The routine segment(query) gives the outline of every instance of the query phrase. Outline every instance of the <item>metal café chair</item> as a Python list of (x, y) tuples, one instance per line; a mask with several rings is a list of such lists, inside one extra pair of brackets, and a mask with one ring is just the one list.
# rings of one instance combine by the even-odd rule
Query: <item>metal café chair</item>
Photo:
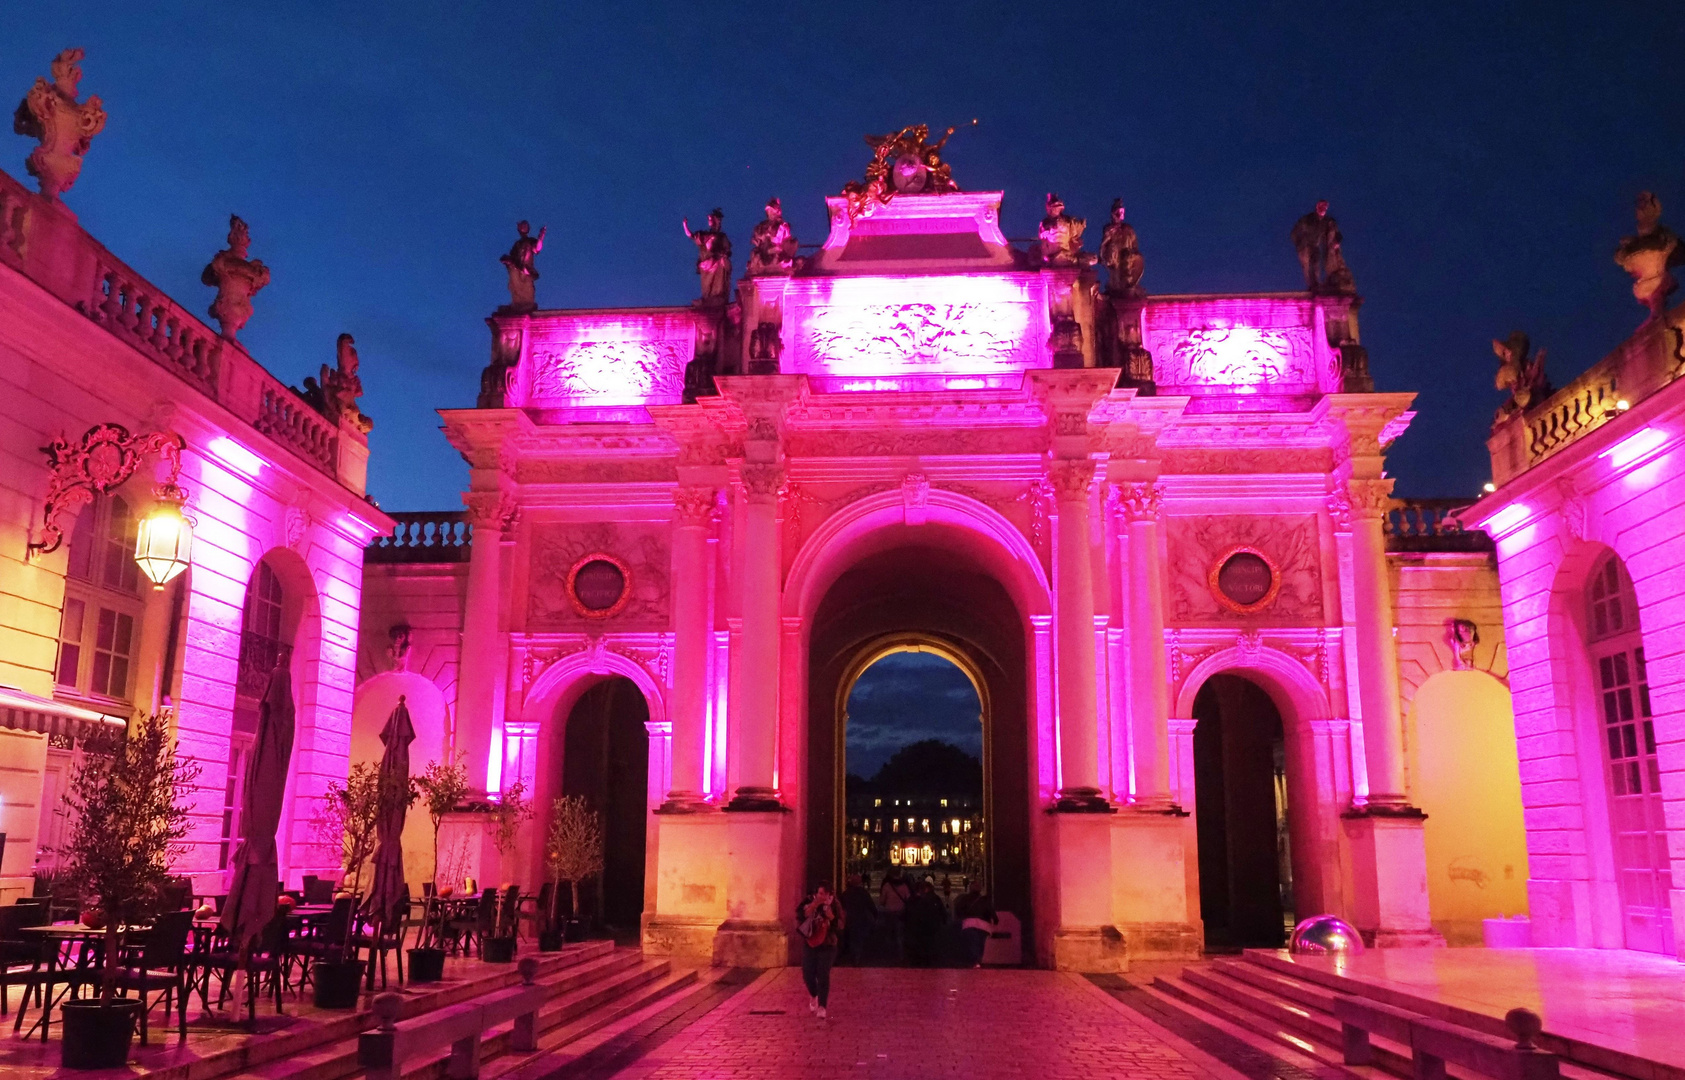
[(179, 1038), (186, 1039), (187, 969), (187, 945), (193, 918), (191, 910), (175, 910), (160, 914), (149, 933), (135, 964), (122, 966), (117, 978), (118, 988), (126, 993), (131, 990), (137, 991), (141, 1002), (140, 1021), (141, 1045), (147, 1045), (149, 1012), (153, 1004), (146, 999), (149, 992), (159, 992), (165, 1003), (164, 1019), (167, 1024), (172, 1005), (176, 1007), (179, 1018)]

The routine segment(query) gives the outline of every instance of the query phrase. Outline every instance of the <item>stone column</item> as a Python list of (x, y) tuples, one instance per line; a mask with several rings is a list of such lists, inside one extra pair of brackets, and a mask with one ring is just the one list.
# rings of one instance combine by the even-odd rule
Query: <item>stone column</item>
[(502, 754), (500, 740), (496, 738), (501, 717), (497, 715), (498, 682), (506, 676), (505, 644), (501, 626), (501, 551), (505, 527), (513, 527), (514, 503), (494, 493), (476, 493), (469, 498), (473, 530), (463, 618), (461, 657), (453, 751), (464, 757), (470, 787), (484, 790), (488, 783), (488, 763), (491, 753)]
[(1158, 535), (1162, 488), (1156, 483), (1119, 484), (1118, 497), (1128, 523), (1130, 698), (1131, 731), (1134, 750), (1134, 809), (1164, 813), (1175, 808), (1171, 790), (1168, 731), (1169, 693), (1164, 644), (1163, 577)]
[(1348, 481), (1349, 497), (1335, 500), (1336, 519), (1349, 519), (1353, 568), (1354, 629), (1359, 673), (1359, 697), (1369, 789), (1368, 806), (1407, 808), (1399, 671), (1393, 635), (1394, 615), (1388, 577), (1382, 521), (1393, 482), (1387, 479), (1361, 479)]
[(705, 799), (704, 757), (706, 716), (708, 652), (710, 643), (708, 605), (710, 576), (708, 532), (716, 504), (716, 489), (708, 486), (685, 486), (676, 491), (672, 556), (672, 589), (674, 617), (671, 786), (659, 813), (686, 813), (712, 809)]
[(1089, 498), (1094, 469), (1093, 461), (1066, 459), (1053, 462), (1048, 473), (1057, 499), (1056, 545), (1056, 680), (1059, 720), (1061, 784), (1054, 808), (1064, 812), (1106, 812), (1111, 809), (1098, 784), (1097, 694)]
[(780, 563), (777, 500), (784, 473), (779, 465), (745, 464), (742, 469), (745, 504), (741, 588), (741, 670), (746, 674), (739, 685), (736, 713), (729, 736), (736, 767), (738, 789), (727, 808), (736, 811), (781, 810), (775, 786), (780, 642)]

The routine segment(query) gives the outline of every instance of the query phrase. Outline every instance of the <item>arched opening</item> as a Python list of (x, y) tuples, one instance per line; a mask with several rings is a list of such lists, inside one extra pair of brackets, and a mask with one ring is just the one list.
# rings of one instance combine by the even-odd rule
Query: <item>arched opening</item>
[[(445, 694), (432, 680), (416, 672), (397, 670), (374, 675), (357, 687), (354, 697), (349, 760), (352, 766), (362, 763), (378, 766), (385, 750), (379, 736), (401, 698), (404, 703), (416, 735), (410, 747), (410, 776), (421, 774), (431, 762), (449, 760), (450, 710)], [(431, 822), (422, 803), (409, 807), (401, 839), (406, 881), (411, 883), (412, 893), (420, 893), (421, 883), (435, 880)]]
[[(864, 860), (914, 852), (913, 876), (931, 876), (939, 892), (945, 874), (950, 894), (956, 889), (955, 870), (964, 865), (977, 874), (998, 908), (1024, 927), (1020, 941), (1031, 940), (1030, 807), (1035, 765), (1031, 747), (1024, 620), (1004, 586), (993, 576), (954, 550), (911, 544), (867, 555), (833, 581), (815, 611), (809, 656), (807, 876), (813, 880), (838, 878), (863, 863), (850, 864), (849, 841), (870, 846)], [(849, 806), (844, 778), (850, 767), (850, 732), (856, 712), (866, 712), (856, 693), (864, 677), (881, 664), (883, 673), (909, 676), (907, 689), (940, 696), (952, 692), (949, 712), (955, 717), (968, 712), (978, 764), (976, 814), (956, 812), (965, 795), (914, 791), (869, 794), (868, 800), (918, 800), (918, 806)], [(886, 717), (877, 725), (888, 733), (920, 731), (929, 717)], [(943, 848), (959, 850), (940, 868)], [(953, 840), (953, 820), (960, 820), (959, 843)]]
[(1610, 550), (1594, 565), (1584, 592), (1586, 643), (1596, 701), (1607, 795), (1614, 866), (1623, 917), (1626, 947), (1671, 955), (1675, 951), (1670, 899), (1671, 874), (1644, 644), (1631, 579), (1621, 558)]
[[(558, 900), (564, 913), (571, 909), (595, 928), (636, 940), (645, 901), (646, 838), (649, 820), (649, 738), (645, 726), (651, 715), (642, 690), (626, 676), (612, 676), (592, 684), (569, 703), (565, 698), (558, 706), (551, 737), (560, 741), (560, 755), (550, 755), (550, 792), (564, 796), (581, 796), (602, 819), (604, 838), (604, 871), (597, 879), (580, 883), (577, 897)], [(540, 834), (546, 829), (550, 805), (540, 804), (535, 825)]]
[(1193, 702), (1193, 746), (1200, 905), (1207, 950), (1224, 951), (1250, 947), (1280, 947), (1295, 914), (1287, 771), (1287, 747), (1281, 714), (1271, 696), (1255, 683), (1235, 674), (1216, 674), (1202, 684)]
[[(897, 634), (866, 648), (843, 684), (843, 745), (838, 758), (845, 800), (839, 816), (845, 877), (893, 909), (926, 879), (947, 906), (975, 881), (990, 893), (986, 766), (990, 756), (986, 686), (966, 658), (937, 639)], [(865, 959), (895, 963), (901, 958), (893, 935), (878, 934), (859, 953)], [(929, 934), (904, 937), (911, 958), (926, 963), (939, 960), (941, 943)]]
[(1513, 709), (1507, 687), (1484, 671), (1452, 670), (1435, 673), (1415, 692), (1406, 719), (1412, 799), (1427, 815), (1424, 829), (1431, 922), (1450, 945), (1481, 945), (1483, 919), (1527, 914), (1528, 863)]

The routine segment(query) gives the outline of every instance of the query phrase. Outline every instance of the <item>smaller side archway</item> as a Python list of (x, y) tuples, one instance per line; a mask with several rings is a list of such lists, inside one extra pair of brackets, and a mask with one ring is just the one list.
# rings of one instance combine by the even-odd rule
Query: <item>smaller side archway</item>
[[(375, 675), (359, 685), (354, 695), (349, 760), (352, 766), (362, 763), (378, 766), (384, 751), (379, 735), (401, 699), (409, 713), (416, 736), (409, 749), (411, 778), (421, 774), (430, 762), (449, 759), (450, 711), (445, 694), (430, 678), (410, 671), (389, 671)], [(435, 879), (431, 824), (423, 804), (417, 803), (407, 813), (401, 842), (406, 879), (415, 895), (421, 894), (421, 883)]]

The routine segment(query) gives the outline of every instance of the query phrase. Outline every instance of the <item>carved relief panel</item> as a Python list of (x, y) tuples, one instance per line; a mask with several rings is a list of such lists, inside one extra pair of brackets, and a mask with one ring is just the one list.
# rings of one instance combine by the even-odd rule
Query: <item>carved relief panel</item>
[[(1316, 516), (1308, 514), (1261, 517), (1170, 517), (1166, 519), (1167, 545), (1176, 556), (1167, 562), (1170, 581), (1170, 622), (1177, 624), (1237, 623), (1309, 626), (1322, 624), (1325, 611)], [(1224, 593), (1225, 574), (1234, 575), (1236, 556), (1255, 558), (1268, 580), (1245, 604)]]
[[(527, 629), (531, 630), (665, 630), (669, 622), (670, 534), (665, 522), (602, 522), (598, 523), (540, 523), (533, 526), (530, 550)], [(595, 608), (589, 595), (580, 594), (578, 578), (583, 568), (596, 568), (599, 562), (617, 569), (624, 595), (617, 593), (612, 603)]]
[(694, 353), (695, 334), (689, 313), (646, 315), (535, 316), (529, 334), (525, 403), (530, 407), (553, 408), (588, 406), (621, 407), (677, 403), (682, 400), (685, 367)]
[(1152, 303), (1143, 313), (1143, 339), (1153, 358), (1156, 381), (1162, 392), (1198, 394), (1217, 392), (1300, 394), (1338, 388), (1339, 370), (1332, 351), (1317, 346), (1313, 325), (1315, 314), (1311, 301), (1294, 298), (1239, 298)]

